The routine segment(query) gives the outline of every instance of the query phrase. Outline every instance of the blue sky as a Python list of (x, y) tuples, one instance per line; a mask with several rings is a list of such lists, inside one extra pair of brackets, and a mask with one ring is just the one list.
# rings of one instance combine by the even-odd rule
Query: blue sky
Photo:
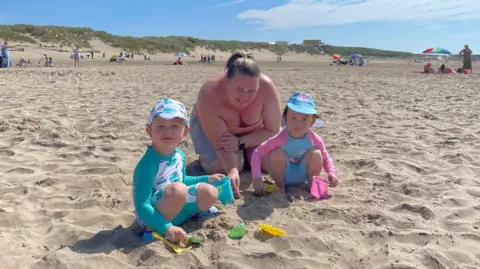
[(89, 27), (119, 35), (148, 36), (182, 35), (210, 39), (254, 41), (270, 41), (284, 40), (293, 43), (301, 43), (303, 39), (321, 39), (331, 45), (359, 46), (416, 52), (420, 52), (428, 47), (437, 46), (444, 47), (457, 54), (464, 44), (469, 44), (475, 54), (480, 52), (480, 27), (476, 26), (480, 21), (480, 0), (324, 0), (320, 1), (310, 0), (180, 0), (173, 1), (157, 0), (116, 1), (106, 0), (59, 1), (55, 0), (23, 0), (2, 2), (2, 14), (0, 18), (0, 24), (16, 24), (21, 23), (43, 25), (59, 25)]

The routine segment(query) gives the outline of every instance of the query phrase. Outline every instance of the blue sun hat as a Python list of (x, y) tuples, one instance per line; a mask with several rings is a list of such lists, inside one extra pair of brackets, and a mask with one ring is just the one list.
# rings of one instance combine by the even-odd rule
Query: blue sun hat
[(295, 92), (289, 99), (287, 105), (288, 108), (296, 112), (304, 114), (316, 115), (318, 113), (315, 107), (315, 102), (311, 95), (307, 93), (301, 92)]
[(180, 118), (184, 120), (186, 126), (189, 127), (189, 122), (186, 109), (184, 105), (180, 102), (169, 98), (164, 97), (159, 100), (152, 109), (147, 122), (147, 126), (151, 125), (154, 120), (158, 117), (165, 119), (169, 119)]

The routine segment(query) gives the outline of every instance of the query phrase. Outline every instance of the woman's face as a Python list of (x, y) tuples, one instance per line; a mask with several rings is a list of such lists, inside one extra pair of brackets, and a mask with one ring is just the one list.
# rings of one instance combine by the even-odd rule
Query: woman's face
[(258, 90), (259, 84), (259, 77), (254, 77), (238, 74), (228, 80), (227, 87), (227, 94), (232, 106), (239, 110), (241, 110), (245, 108), (253, 101), (256, 96)]

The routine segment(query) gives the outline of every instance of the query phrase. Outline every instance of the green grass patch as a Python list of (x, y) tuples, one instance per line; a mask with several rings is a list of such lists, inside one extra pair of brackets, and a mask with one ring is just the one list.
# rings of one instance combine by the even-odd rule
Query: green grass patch
[(344, 47), (328, 45), (316, 46), (310, 46), (294, 44), (288, 46), (272, 45), (265, 42), (248, 42), (234, 41), (208, 40), (182, 36), (153, 37), (149, 36), (143, 37), (119, 36), (110, 34), (104, 31), (96, 31), (90, 28), (54, 26), (41, 26), (22, 24), (16, 25), (0, 25), (0, 38), (16, 42), (29, 43), (36, 44), (35, 37), (41, 42), (54, 43), (69, 46), (78, 46), (84, 48), (90, 48), (89, 41), (96, 38), (112, 46), (126, 51), (154, 53), (159, 52), (167, 53), (180, 52), (191, 52), (197, 46), (203, 47), (215, 51), (228, 52), (232, 52), (238, 49), (249, 51), (262, 49), (271, 51), (281, 55), (289, 52), (302, 53), (317, 55), (325, 53), (332, 55), (336, 53), (343, 55), (350, 55), (353, 53), (358, 53), (364, 56), (389, 57), (408, 57), (414, 54), (403, 52), (391, 51), (357, 47)]

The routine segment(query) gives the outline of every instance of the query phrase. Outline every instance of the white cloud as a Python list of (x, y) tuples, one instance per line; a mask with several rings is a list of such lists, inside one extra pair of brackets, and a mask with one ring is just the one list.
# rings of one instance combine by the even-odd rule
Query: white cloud
[(210, 8), (219, 8), (229, 6), (240, 4), (246, 1), (244, 0), (232, 0), (232, 1), (221, 3), (213, 6)]
[(268, 28), (279, 29), (289, 29), (301, 27), (348, 24), (349, 23), (375, 21), (405, 21), (434, 22), (458, 20), (480, 20), (480, 0), (474, 0), (361, 0), (292, 0), (285, 4), (265, 10), (251, 9), (238, 14), (239, 19), (258, 22), (260, 21), (262, 25)]

